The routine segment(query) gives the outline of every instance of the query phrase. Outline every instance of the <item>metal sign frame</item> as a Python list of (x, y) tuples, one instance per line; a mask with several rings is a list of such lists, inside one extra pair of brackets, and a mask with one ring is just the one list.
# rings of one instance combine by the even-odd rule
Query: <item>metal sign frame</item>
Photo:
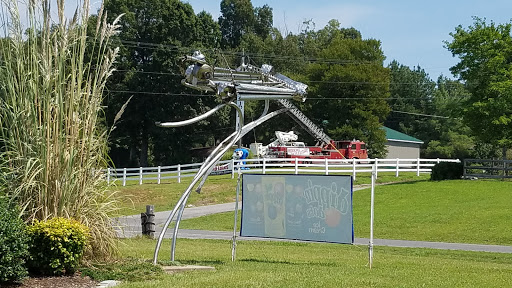
[(353, 244), (354, 238), (352, 203), (353, 195), (353, 186), (352, 177), (348, 175), (324, 175), (308, 174), (304, 175), (286, 174), (244, 174), (242, 180), (242, 219), (240, 235), (246, 237), (257, 237), (346, 244)]

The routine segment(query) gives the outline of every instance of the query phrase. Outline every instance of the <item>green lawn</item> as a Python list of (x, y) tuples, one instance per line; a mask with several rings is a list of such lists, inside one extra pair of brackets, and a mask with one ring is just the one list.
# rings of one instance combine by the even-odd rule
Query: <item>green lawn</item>
[[(214, 266), (217, 271), (203, 272), (190, 272), (168, 275), (136, 262), (136, 265), (121, 267), (124, 277), (118, 274), (117, 278), (130, 280), (117, 287), (123, 288), (132, 287), (142, 288), (157, 287), (509, 287), (512, 273), (512, 254), (449, 251), (428, 249), (415, 249), (380, 247), (375, 247), (373, 269), (368, 268), (368, 255), (366, 247), (336, 244), (239, 241), (237, 248), (237, 262), (231, 262), (231, 242), (216, 240), (195, 240), (179, 239), (177, 248), (176, 257), (183, 264), (205, 265)], [(156, 240), (140, 239), (123, 240), (122, 256), (140, 259), (151, 259)], [(163, 244), (160, 259), (168, 259), (170, 242), (166, 240)], [(103, 266), (100, 271), (106, 271), (108, 267)]]
[[(215, 266), (216, 272), (189, 272), (169, 275), (149, 264), (157, 241), (138, 237), (137, 239), (123, 239), (120, 248), (123, 261), (107, 264), (97, 264), (95, 268), (82, 269), (83, 275), (90, 275), (96, 280), (115, 279), (125, 280), (120, 288), (135, 287), (139, 288), (160, 287), (510, 287), (512, 271), (512, 254), (385, 247), (374, 247), (374, 267), (369, 270), (367, 247), (361, 246), (321, 243), (302, 243), (263, 241), (237, 241), (237, 262), (231, 262), (231, 241), (178, 239), (176, 257), (179, 262), (169, 263), (170, 240), (164, 240), (159, 257), (162, 264), (190, 264)], [(512, 222), (510, 207), (512, 200), (512, 183), (500, 181), (481, 181), (456, 180), (438, 182), (424, 181), (376, 186), (375, 197), (375, 238), (512, 245), (512, 233), (508, 225)], [(354, 192), (354, 225), (356, 237), (369, 237), (370, 188)], [(233, 212), (219, 214), (183, 221), (181, 228), (231, 231), (233, 223)], [(213, 177), (209, 183), (226, 190), (233, 189), (234, 183), (228, 176)], [(205, 199), (225, 199), (233, 196), (231, 192), (211, 191)], [(201, 195), (194, 194), (194, 201), (200, 201)], [(224, 200), (214, 200), (218, 203)]]
[[(385, 239), (418, 240), (444, 242), (512, 245), (512, 231), (509, 226), (512, 221), (511, 205), (512, 201), (512, 183), (500, 181), (481, 181), (455, 180), (438, 182), (428, 181), (377, 186), (375, 192), (375, 237)], [(370, 188), (354, 192), (353, 199), (354, 229), (356, 237), (369, 237), (370, 203)], [(181, 228), (192, 229), (232, 231), (234, 212), (208, 216), (182, 221)]]
[[(408, 183), (378, 186), (375, 191), (375, 237), (380, 238), (468, 243), (512, 245), (512, 231), (509, 226), (512, 221), (512, 183), (500, 181), (486, 181), (454, 180), (450, 181)], [(369, 237), (370, 201), (370, 189), (354, 192), (354, 222), (355, 234), (359, 237)]]
[[(112, 186), (111, 189), (117, 191), (121, 197), (120, 208), (117, 215), (134, 215), (145, 211), (145, 205), (155, 205), (155, 211), (162, 211), (171, 210), (191, 182), (193, 178), (184, 178), (180, 184), (175, 180), (167, 180), (159, 184), (144, 183), (140, 185), (135, 181), (127, 182), (127, 186)], [(200, 194), (193, 192), (189, 199), (188, 204), (198, 206), (231, 202), (235, 201), (236, 187), (236, 178), (231, 180), (231, 175), (221, 175), (209, 177)], [(429, 179), (430, 174), (422, 173), (419, 177), (413, 172), (408, 172), (400, 173), (400, 177), (395, 177), (395, 172), (388, 172), (384, 173), (380, 173), (376, 183), (384, 183), (410, 181), (419, 181)], [(353, 185), (371, 184), (371, 180), (370, 173), (359, 173)], [(119, 181), (117, 185), (121, 185)]]
[[(145, 211), (145, 205), (155, 205), (155, 211), (161, 211), (172, 210), (183, 193), (191, 182), (192, 178), (185, 178), (180, 184), (176, 181), (168, 182), (163, 182), (163, 184), (145, 184), (139, 185), (138, 182), (127, 182), (127, 186), (114, 186), (110, 189), (116, 190), (121, 197), (120, 208), (117, 215), (134, 215)], [(222, 175), (218, 176), (209, 177), (200, 194), (195, 192), (191, 193), (188, 203), (193, 205), (198, 206), (231, 202), (235, 201), (236, 193), (236, 179), (231, 179), (231, 175)]]

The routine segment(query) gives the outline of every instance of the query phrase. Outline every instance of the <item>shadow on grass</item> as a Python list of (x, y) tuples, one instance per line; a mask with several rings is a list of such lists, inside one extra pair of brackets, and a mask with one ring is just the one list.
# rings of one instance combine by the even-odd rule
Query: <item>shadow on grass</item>
[(246, 262), (264, 263), (273, 264), (280, 264), (297, 265), (301, 263), (294, 263), (289, 261), (277, 260), (260, 259), (250, 258), (244, 258), (246, 259), (241, 259), (237, 261)]
[(225, 261), (217, 260), (185, 260), (179, 262), (180, 264), (191, 265), (225, 265), (226, 263)]
[[(420, 179), (416, 180), (411, 180), (396, 182), (390, 182), (380, 183), (376, 183), (376, 186), (380, 186), (397, 185), (411, 185), (419, 183), (434, 182), (439, 182), (437, 181), (433, 181), (426, 179)], [(362, 190), (369, 189), (371, 188), (371, 184), (364, 184), (360, 185), (353, 185), (355, 186), (359, 186), (364, 189), (359, 189)]]
[(239, 261), (244, 262), (275, 264), (297, 265), (299, 265), (318, 266), (325, 267), (333, 267), (338, 266), (341, 264), (334, 262), (324, 262), (322, 261), (318, 262), (312, 261), (314, 262), (292, 262), (284, 260), (273, 260), (263, 259), (248, 258), (244, 259), (240, 259)]
[(380, 185), (412, 185), (417, 183), (428, 182), (435, 182), (433, 181), (424, 179), (420, 179), (418, 180), (413, 180), (400, 182), (384, 183), (380, 184), (379, 182)]

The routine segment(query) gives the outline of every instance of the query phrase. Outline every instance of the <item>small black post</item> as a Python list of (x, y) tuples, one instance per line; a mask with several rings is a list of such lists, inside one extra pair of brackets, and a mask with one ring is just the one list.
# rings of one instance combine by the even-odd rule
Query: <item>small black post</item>
[(155, 219), (154, 210), (154, 205), (146, 205), (146, 213), (141, 213), (142, 230), (143, 234), (149, 236), (150, 238), (154, 238), (155, 230), (155, 226), (154, 217)]

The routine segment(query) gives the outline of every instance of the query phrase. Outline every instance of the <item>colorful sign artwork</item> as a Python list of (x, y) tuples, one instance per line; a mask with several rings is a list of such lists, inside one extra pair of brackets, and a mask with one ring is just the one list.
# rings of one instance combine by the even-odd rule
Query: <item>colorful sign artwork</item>
[(351, 176), (303, 175), (265, 175), (243, 174), (242, 189), (242, 217), (241, 236), (249, 236), (318, 241), (353, 244), (352, 187), (352, 180)]

